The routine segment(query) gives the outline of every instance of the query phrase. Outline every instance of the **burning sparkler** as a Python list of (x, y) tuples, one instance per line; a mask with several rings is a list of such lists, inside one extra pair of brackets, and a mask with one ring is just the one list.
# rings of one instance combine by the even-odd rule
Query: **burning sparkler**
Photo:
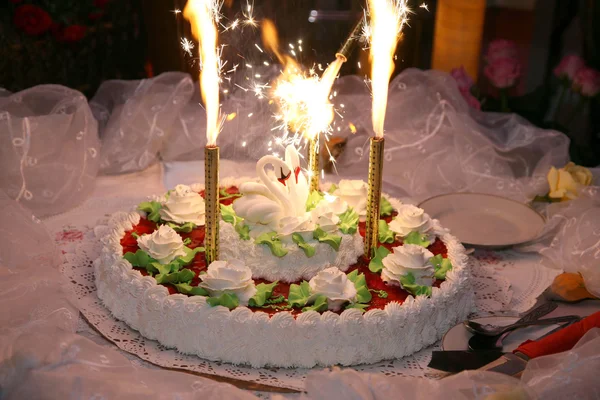
[(399, 35), (404, 25), (407, 21), (407, 16), (410, 11), (407, 6), (407, 0), (368, 0), (370, 24), (365, 30), (369, 35), (370, 39), (371, 81), (373, 97), (372, 108), (372, 119), (375, 136), (370, 139), (370, 146), (367, 215), (364, 255), (369, 259), (373, 249), (378, 244), (378, 226), (380, 214), (380, 204), (382, 188), (382, 178), (384, 147), (384, 124), (387, 105), (389, 80), (394, 70), (394, 56)]
[[(346, 57), (342, 55), (329, 65), (320, 78), (313, 70), (306, 71), (291, 57), (281, 53), (276, 29), (271, 21), (263, 21), (263, 40), (266, 48), (272, 51), (283, 65), (285, 69), (273, 85), (273, 95), (279, 107), (279, 113), (276, 117), (282, 123), (281, 127), (290, 131), (293, 136), (290, 140), (294, 143), (298, 143), (305, 139), (308, 145), (309, 173), (311, 190), (318, 190), (320, 173), (319, 162), (319, 141), (321, 133), (327, 135), (331, 130), (331, 123), (334, 117), (334, 108), (329, 99), (332, 86)], [(294, 44), (289, 43), (291, 53), (295, 48)], [(299, 40), (298, 49), (302, 44)]]
[(182, 15), (191, 23), (192, 33), (199, 42), (199, 51), (202, 62), (202, 68), (200, 74), (200, 88), (207, 115), (207, 145), (205, 149), (205, 208), (206, 220), (205, 227), (206, 231), (205, 242), (207, 265), (219, 258), (219, 225), (220, 213), (218, 183), (219, 163), (219, 149), (216, 142), (220, 129), (219, 114), (219, 73), (221, 64), (217, 47), (217, 25), (220, 17), (219, 12), (222, 4), (221, 0), (189, 0)]

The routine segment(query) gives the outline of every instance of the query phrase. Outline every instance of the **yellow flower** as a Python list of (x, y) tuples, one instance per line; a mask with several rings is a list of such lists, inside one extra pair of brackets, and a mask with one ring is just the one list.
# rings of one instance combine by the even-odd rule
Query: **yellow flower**
[(588, 168), (576, 165), (572, 162), (569, 162), (565, 167), (558, 169), (552, 166), (547, 176), (550, 189), (549, 193), (549, 197), (563, 201), (578, 198), (578, 190), (580, 186), (589, 186), (592, 181), (592, 175)]
[(572, 162), (569, 162), (564, 168), (568, 173), (572, 175), (575, 181), (580, 184), (585, 186), (589, 186), (592, 182), (593, 176), (590, 170), (584, 167), (576, 165)]

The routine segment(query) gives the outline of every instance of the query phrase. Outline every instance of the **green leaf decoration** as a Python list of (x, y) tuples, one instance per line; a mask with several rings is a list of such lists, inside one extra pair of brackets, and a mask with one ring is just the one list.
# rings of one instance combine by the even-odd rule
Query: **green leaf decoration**
[[(279, 295), (279, 296), (272, 298), (268, 298), (265, 303), (266, 304), (275, 304), (280, 303), (286, 301), (285, 297), (283, 295)], [(291, 306), (290, 307), (291, 309)]]
[(347, 275), (347, 278), (354, 283), (354, 285), (357, 291), (357, 303), (368, 303), (372, 300), (372, 296), (367, 285), (364, 273), (358, 274), (358, 268)]
[(359, 216), (350, 206), (345, 212), (339, 215), (340, 220), (338, 224), (339, 230), (345, 234), (352, 234), (356, 233), (358, 225), (359, 220)]
[(188, 245), (192, 242), (190, 238), (189, 237), (183, 240), (183, 244), (187, 246)]
[(314, 311), (321, 312), (327, 311), (328, 307), (328, 301), (327, 297), (323, 295), (320, 295), (315, 298), (315, 300), (311, 306), (304, 307), (302, 308), (302, 312)]
[(341, 243), (342, 237), (338, 235), (331, 234), (324, 231), (318, 226), (317, 229), (313, 231), (313, 238), (320, 242), (325, 243), (331, 246), (334, 250), (338, 251)]
[(183, 269), (183, 270), (171, 273), (165, 274), (162, 273), (155, 276), (155, 278), (158, 284), (169, 283), (183, 283), (191, 281), (195, 276), (194, 272), (189, 269)]
[(270, 284), (261, 283), (256, 286), (257, 292), (253, 297), (249, 299), (248, 305), (255, 307), (262, 307), (271, 296), (274, 289), (278, 282), (276, 281)]
[(167, 222), (167, 225), (177, 232), (182, 233), (188, 233), (192, 232), (193, 229), (197, 227), (198, 226), (191, 222), (185, 222), (187, 223), (181, 225), (170, 222)]
[(242, 220), (242, 218), (238, 217), (233, 208), (233, 205), (225, 205), (221, 204), (220, 207), (221, 217), (224, 221), (233, 225), (234, 225), (239, 221), (237, 220)]
[(374, 254), (370, 261), (369, 265), (369, 269), (371, 272), (378, 273), (383, 269), (383, 265), (382, 261), (390, 252), (386, 247), (380, 246), (374, 250)]
[(414, 296), (424, 295), (429, 297), (432, 293), (432, 287), (428, 286), (415, 285), (415, 278), (412, 273), (408, 273), (400, 278), (400, 282), (402, 285), (402, 287)]
[(386, 291), (382, 290), (369, 289), (369, 291), (370, 291), (377, 294), (379, 298), (386, 298), (388, 297), (388, 293)]
[(231, 310), (235, 308), (239, 305), (239, 300), (235, 294), (226, 292), (222, 294), (218, 297), (207, 297), (207, 303), (213, 307), (220, 305), (226, 307)]
[(187, 265), (192, 262), (196, 254), (200, 252), (204, 252), (206, 248), (202, 247), (197, 247), (193, 249), (188, 248), (185, 245), (183, 249), (186, 254), (185, 256), (181, 256), (175, 259), (174, 262), (176, 262), (183, 266)]
[[(179, 270), (181, 266), (177, 263), (162, 264), (157, 261), (149, 263), (151, 264), (148, 265), (151, 266), (153, 272), (157, 272), (159, 274), (166, 275)], [(148, 271), (148, 266), (147, 269)]]
[(323, 200), (324, 196), (321, 192), (317, 191), (312, 191), (309, 196), (307, 200), (306, 207), (306, 211), (309, 211), (315, 208), (320, 201)]
[(221, 218), (226, 222), (232, 224), (242, 240), (250, 240), (249, 231), (249, 227), (243, 223), (243, 218), (239, 217), (235, 212), (232, 205), (226, 205), (220, 204)]
[(285, 256), (288, 252), (288, 250), (284, 248), (276, 232), (272, 231), (273, 232), (267, 232), (260, 235), (255, 239), (255, 244), (264, 244), (268, 246), (272, 254), (277, 257), (281, 257)]
[(132, 232), (131, 235), (133, 238), (137, 239), (141, 236), (135, 232)]
[(299, 248), (301, 248), (305, 254), (308, 258), (313, 257), (316, 251), (315, 247), (307, 243), (306, 242), (300, 233), (294, 233), (293, 232), (292, 237), (293, 242), (297, 244)]
[(221, 188), (219, 192), (219, 200), (226, 200), (232, 198), (236, 198), (244, 196), (240, 193), (229, 193), (223, 188)]
[(151, 262), (156, 262), (156, 260), (152, 258), (149, 254), (139, 248), (136, 253), (128, 252), (123, 256), (126, 260), (130, 262), (134, 267), (146, 268)]
[(380, 216), (391, 216), (393, 211), (393, 207), (390, 202), (386, 198), (382, 196), (380, 202)]
[(446, 258), (443, 258), (441, 254), (438, 254), (430, 259), (430, 262), (434, 265), (435, 271), (434, 276), (436, 279), (445, 280), (447, 272), (452, 269), (452, 265), (450, 260)]
[(289, 289), (288, 302), (292, 307), (303, 307), (307, 303), (310, 296), (310, 287), (308, 281), (304, 281), (300, 284), (291, 284)]
[(350, 303), (344, 308), (347, 309), (358, 309), (362, 311), (364, 313), (369, 306), (369, 304)]
[(208, 296), (208, 292), (204, 289), (200, 287), (196, 286), (192, 286), (188, 283), (174, 283), (173, 285), (177, 288), (178, 292), (184, 294), (189, 295), (193, 295)]
[(249, 230), (250, 232), (249, 226), (246, 225), (242, 223), (237, 223), (239, 224), (236, 224), (234, 229), (239, 235), (242, 240), (250, 240)]
[(262, 307), (263, 308), (268, 308), (273, 309), (279, 311), (291, 310), (293, 308), (288, 304), (281, 305), (273, 304), (268, 304)]
[(334, 193), (338, 188), (339, 187), (335, 184), (331, 184), (331, 185), (328, 191), (329, 194), (334, 194)]
[(160, 220), (160, 216), (159, 212), (162, 207), (161, 203), (154, 201), (150, 201), (148, 202), (143, 202), (138, 205), (138, 210), (143, 211), (147, 213), (147, 219), (154, 222), (158, 222)]
[(386, 221), (380, 219), (378, 222), (378, 238), (380, 243), (393, 243), (395, 240), (395, 234), (389, 227)]
[(428, 247), (431, 243), (431, 242), (427, 240), (427, 235), (419, 233), (420, 232), (414, 231), (412, 232), (411, 232), (404, 238), (403, 243), (406, 244), (411, 244), (418, 245), (424, 247)]

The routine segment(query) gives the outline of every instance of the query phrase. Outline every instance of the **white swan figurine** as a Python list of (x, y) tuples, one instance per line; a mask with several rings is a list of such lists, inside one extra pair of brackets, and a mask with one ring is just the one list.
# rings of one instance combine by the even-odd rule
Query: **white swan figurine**
[[(273, 229), (277, 229), (281, 219), (285, 217), (297, 217), (304, 216), (306, 212), (306, 203), (309, 193), (309, 188), (307, 180), (301, 170), (299, 163), (299, 157), (296, 149), (291, 145), (286, 148), (285, 155), (285, 161), (273, 156), (268, 155), (263, 157), (257, 162), (256, 169), (257, 174), (262, 183), (247, 182), (240, 185), (240, 191), (244, 196), (235, 201), (233, 205), (236, 214), (252, 223), (268, 225)], [(267, 165), (272, 165), (275, 170), (276, 179), (270, 178), (266, 170)]]

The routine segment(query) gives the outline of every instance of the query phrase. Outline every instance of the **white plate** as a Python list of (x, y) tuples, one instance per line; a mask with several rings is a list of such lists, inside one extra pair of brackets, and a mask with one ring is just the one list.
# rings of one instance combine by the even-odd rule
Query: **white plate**
[[(506, 337), (503, 342), (503, 352), (510, 352), (517, 348), (520, 344), (526, 340), (535, 340), (546, 334), (559, 326), (559, 324), (546, 326), (533, 326), (516, 330)], [(468, 341), (473, 335), (460, 323), (448, 331), (444, 336), (441, 344), (442, 350), (469, 350)], [(480, 323), (491, 324), (501, 326), (505, 326), (513, 323), (517, 321), (519, 317), (483, 317), (472, 320)]]
[(504, 248), (527, 242), (536, 239), (543, 229), (545, 224), (545, 218), (528, 206), (516, 201), (492, 195), (472, 193), (453, 193), (433, 197), (422, 202), (419, 206), (425, 210), (432, 218), (438, 219), (443, 227), (447, 228), (465, 245), (495, 249)]

